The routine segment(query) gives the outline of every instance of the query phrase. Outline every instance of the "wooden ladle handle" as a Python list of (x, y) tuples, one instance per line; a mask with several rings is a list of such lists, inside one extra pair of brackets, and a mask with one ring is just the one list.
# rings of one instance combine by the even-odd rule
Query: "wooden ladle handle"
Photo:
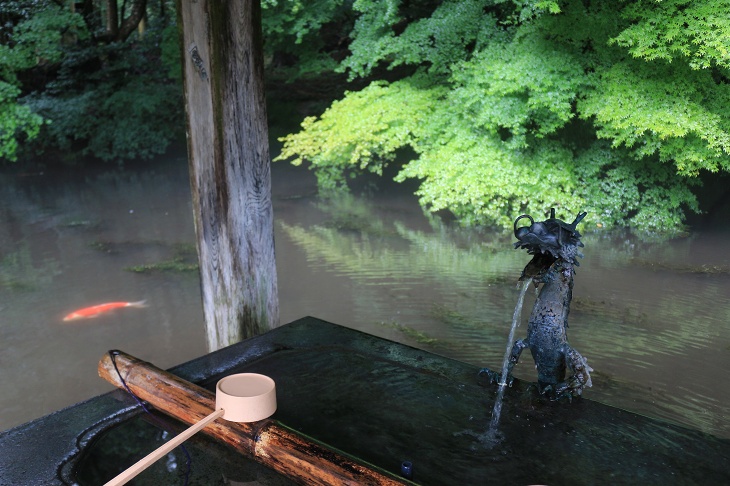
[(218, 418), (224, 416), (224, 409), (220, 408), (184, 431), (149, 454), (105, 484), (105, 486), (119, 486), (125, 484), (143, 471), (155, 462), (178, 446), (193, 435)]

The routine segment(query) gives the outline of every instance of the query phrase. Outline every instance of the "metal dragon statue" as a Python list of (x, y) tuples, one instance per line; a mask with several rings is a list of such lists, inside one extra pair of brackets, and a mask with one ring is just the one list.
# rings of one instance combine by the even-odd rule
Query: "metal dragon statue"
[[(514, 233), (518, 241), (514, 244), (515, 248), (523, 248), (534, 257), (523, 270), (520, 280), (530, 279), (536, 286), (542, 285), (530, 316), (526, 338), (514, 342), (509, 359), (508, 376), (525, 348), (529, 348), (537, 368), (539, 392), (553, 399), (579, 397), (585, 387), (591, 387), (590, 369), (585, 358), (569, 344), (567, 339), (568, 317), (572, 295), (574, 267), (579, 266), (577, 258), (583, 256), (577, 249), (584, 246), (576, 227), (585, 216), (585, 212), (580, 213), (571, 224), (555, 218), (555, 211), (551, 208), (551, 218), (537, 223), (530, 215), (521, 215), (514, 221)], [(531, 225), (518, 227), (518, 223), (526, 218)], [(495, 381), (497, 374), (488, 370), (483, 370)]]

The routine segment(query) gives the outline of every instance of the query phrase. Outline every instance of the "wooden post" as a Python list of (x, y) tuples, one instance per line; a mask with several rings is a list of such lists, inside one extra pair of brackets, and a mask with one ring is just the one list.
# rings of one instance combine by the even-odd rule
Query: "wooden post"
[[(219, 419), (206, 426), (202, 431), (234, 448), (243, 454), (250, 457), (301, 484), (326, 486), (337, 485), (393, 486), (413, 483), (407, 480), (398, 478), (380, 469), (363, 464), (344, 454), (321, 443), (300, 434), (274, 420), (268, 419), (253, 423), (237, 423)], [(105, 355), (99, 362), (98, 371), (100, 376), (118, 387), (123, 386), (119, 377), (121, 375), (129, 389), (141, 399), (147, 401), (157, 409), (188, 424), (194, 424), (214, 412), (215, 396), (212, 392), (177, 377), (148, 363), (124, 353), (115, 355), (116, 370), (109, 354)]]
[(185, 96), (188, 122), (188, 151), (194, 218), (198, 244), (202, 294), (208, 344), (211, 351), (273, 328), (279, 324), (277, 279), (274, 252), (268, 131), (263, 79), (263, 61), (259, 1), (177, 0), (183, 54)]

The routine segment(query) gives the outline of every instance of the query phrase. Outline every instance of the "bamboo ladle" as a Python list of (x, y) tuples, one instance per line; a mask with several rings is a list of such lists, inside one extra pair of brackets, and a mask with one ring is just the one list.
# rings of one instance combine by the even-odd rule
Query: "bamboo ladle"
[(253, 373), (242, 373), (228, 376), (218, 381), (216, 385), (216, 394), (215, 411), (181, 433), (149, 454), (105, 484), (105, 486), (119, 486), (125, 484), (143, 471), (155, 462), (212, 422), (221, 417), (226, 420), (236, 422), (255, 422), (270, 417), (276, 410), (276, 394), (274, 380), (267, 376)]

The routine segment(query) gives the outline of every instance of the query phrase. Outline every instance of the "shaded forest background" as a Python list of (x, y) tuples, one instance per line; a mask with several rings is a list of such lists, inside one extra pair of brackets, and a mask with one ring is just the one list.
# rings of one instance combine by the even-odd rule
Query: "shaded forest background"
[[(609, 228), (628, 226), (637, 231), (670, 236), (684, 230), (689, 217), (726, 201), (730, 147), (730, 0), (688, 1), (684, 0), (595, 2), (587, 1), (488, 0), (431, 1), (405, 0), (262, 0), (268, 94), (272, 100), (297, 102), (303, 126), (283, 139), (282, 160), (308, 164), (316, 171), (322, 194), (346, 189), (348, 179), (363, 172), (395, 172), (397, 180), (416, 179), (421, 205), (432, 211), (449, 210), (464, 224), (508, 227), (519, 213), (542, 214), (551, 206), (566, 217), (586, 209), (590, 227)], [(78, 165), (151, 159), (185, 138), (179, 39), (174, 0), (21, 0), (0, 2), (0, 159), (6, 162)]]

